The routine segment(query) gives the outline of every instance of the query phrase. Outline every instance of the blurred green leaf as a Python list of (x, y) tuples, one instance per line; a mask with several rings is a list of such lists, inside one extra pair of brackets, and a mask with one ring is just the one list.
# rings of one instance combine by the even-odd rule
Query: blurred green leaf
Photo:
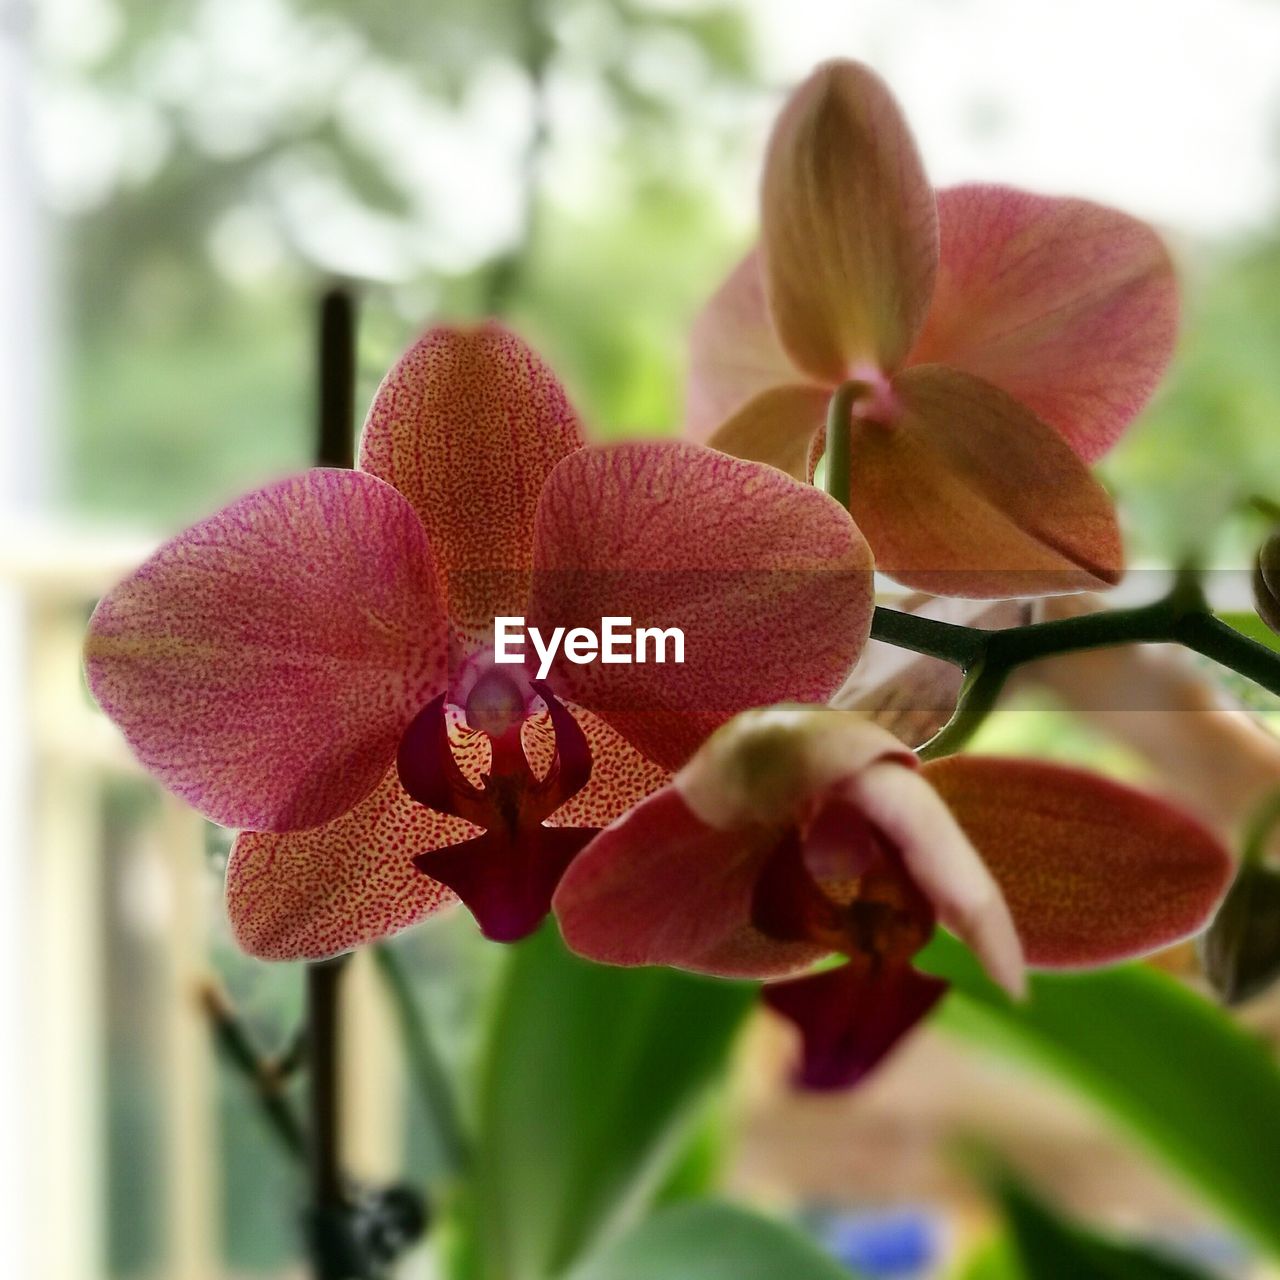
[(1022, 1280), (1129, 1280), (1209, 1280), (1206, 1273), (1156, 1251), (1116, 1241), (1088, 1231), (1064, 1219), (1037, 1196), (1006, 1174), (998, 1179), (996, 1188), (1009, 1228)]
[(551, 924), (512, 949), (481, 1063), (477, 1140), (470, 1210), (485, 1274), (495, 1280), (539, 1280), (561, 1274), (606, 1235), (643, 1210), (681, 1150), (700, 1102), (719, 1073), (755, 993), (753, 986), (698, 978), (663, 969), (624, 970), (593, 965), (568, 953)]
[(1016, 1005), (986, 978), (976, 959), (954, 939), (940, 934), (921, 957), (921, 967), (951, 981), (955, 988), (940, 1011), (944, 1024), (986, 1045), (1005, 1048), (1047, 1066), (1120, 1121), (1260, 1245), (1280, 1256), (1280, 1216), (1276, 1213), (1275, 1190), (1280, 1184), (1280, 1070), (1264, 1046), (1244, 1032), (1228, 1015), (1169, 976), (1147, 966), (1127, 965), (1088, 974), (1035, 975), (1028, 1001)]
[(569, 1280), (782, 1280), (850, 1280), (851, 1274), (795, 1229), (740, 1208), (713, 1202), (691, 1202), (665, 1209), (572, 1272)]

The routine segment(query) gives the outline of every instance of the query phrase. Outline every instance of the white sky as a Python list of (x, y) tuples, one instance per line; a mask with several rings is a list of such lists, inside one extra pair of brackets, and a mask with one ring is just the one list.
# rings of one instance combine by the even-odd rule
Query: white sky
[(881, 71), (903, 102), (936, 183), (987, 178), (1103, 199), (1180, 229), (1212, 234), (1256, 226), (1275, 212), (1280, 154), (1280, 4), (1273, 0), (745, 0), (759, 25), (761, 54), (781, 81), (796, 79), (815, 62), (840, 53), (861, 57)]

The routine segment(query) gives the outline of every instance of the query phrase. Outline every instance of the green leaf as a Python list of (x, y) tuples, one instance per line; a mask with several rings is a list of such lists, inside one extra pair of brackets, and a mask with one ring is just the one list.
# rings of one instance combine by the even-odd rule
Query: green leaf
[(850, 1280), (851, 1274), (794, 1228), (736, 1207), (716, 1202), (689, 1202), (663, 1210), (570, 1273), (570, 1280), (784, 1280)]
[(950, 980), (955, 988), (941, 1009), (943, 1023), (983, 1043), (1010, 1049), (1047, 1067), (1097, 1103), (1192, 1184), (1227, 1217), (1269, 1252), (1280, 1256), (1280, 1216), (1275, 1209), (1275, 1190), (1280, 1184), (1280, 1070), (1267, 1050), (1220, 1010), (1167, 975), (1148, 966), (1127, 965), (1088, 974), (1041, 974), (1032, 978), (1030, 999), (1017, 1005), (989, 981), (970, 952), (949, 936), (940, 933), (921, 956), (921, 967)]
[(1023, 1280), (1130, 1280), (1209, 1280), (1206, 1273), (1157, 1251), (1103, 1237), (1066, 1220), (1026, 1188), (1005, 1174), (998, 1179), (996, 1189), (1002, 1205)]
[(471, 1212), (485, 1274), (493, 1280), (542, 1280), (562, 1273), (605, 1236), (642, 1211), (679, 1153), (711, 1084), (721, 1072), (733, 1040), (755, 996), (754, 986), (698, 978), (665, 969), (618, 969), (591, 964), (568, 953), (551, 923), (512, 950), (482, 1062)]

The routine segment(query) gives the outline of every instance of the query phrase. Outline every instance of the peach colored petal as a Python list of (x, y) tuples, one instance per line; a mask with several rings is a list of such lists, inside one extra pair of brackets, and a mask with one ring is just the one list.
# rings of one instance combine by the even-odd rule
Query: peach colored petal
[(395, 769), (391, 767), (376, 790), (351, 811), (335, 821), (307, 831), (281, 834), (242, 832), (233, 845), (227, 872), (226, 899), (232, 930), (240, 946), (250, 954), (266, 960), (318, 960), (367, 944), (406, 928), (457, 900), (448, 889), (414, 869), (413, 855), (467, 839), (479, 830), (463, 820), (442, 815), (412, 801), (400, 786)]
[(909, 129), (888, 89), (872, 71), (856, 62), (838, 61), (824, 64), (794, 92), (777, 121), (767, 152), (762, 191), (763, 244), (767, 297), (780, 342), (798, 368), (823, 384), (836, 385), (865, 363), (887, 372), (897, 367), (913, 344), (927, 309), (934, 282), (938, 248), (936, 204)]
[(1207, 923), (1231, 880), (1231, 860), (1225, 848), (1193, 818), (1160, 800), (1086, 771), (1027, 760), (958, 756), (925, 765), (924, 776), (940, 794), (985, 861), (1007, 900), (1030, 963), (1046, 967), (1089, 967), (1147, 953), (1182, 939)]
[(1147, 401), (1172, 356), (1178, 321), (1177, 285), (1168, 252), (1152, 227), (1123, 213), (1082, 200), (1041, 196), (1002, 186), (971, 185), (938, 193), (941, 253), (937, 283), (928, 316), (909, 363), (947, 363), (1001, 387), (1058, 430), (1085, 460), (1094, 460), (1108, 450)]
[(528, 587), (535, 513), (543, 482), (557, 462), (584, 443), (579, 421), (555, 375), (527, 345), (500, 325), (488, 324), (474, 329), (438, 328), (429, 331), (400, 359), (379, 388), (363, 431), (359, 466), (398, 488), (413, 504), (427, 529), (455, 627), (473, 641), (490, 642), (492, 617), (521, 613)]
[(314, 826), (340, 815), (378, 786), (405, 726), (445, 680), (447, 628), (426, 536), (411, 506), (394, 489), (370, 475), (317, 469), (250, 494), (170, 541), (98, 603), (84, 647), (89, 685), (102, 708), (120, 726), (138, 758), (160, 781), (217, 823), (286, 831)]
[(1001, 390), (961, 371), (933, 365), (910, 368), (893, 379), (900, 412), (890, 424), (853, 419), (851, 512), (873, 548), (878, 569), (906, 585), (935, 594), (987, 598), (1068, 592), (1117, 581), (1122, 570), (1123, 554), (1112, 500), (1061, 436)]
[(759, 249), (754, 247), (735, 268), (697, 316), (691, 333), (689, 378), (686, 407), (686, 430), (690, 438), (705, 444), (714, 431), (753, 398), (772, 387), (797, 381), (797, 372), (778, 341), (768, 311)]
[(674, 640), (668, 640), (667, 662), (636, 663), (576, 665), (560, 657), (552, 681), (563, 696), (600, 714), (648, 758), (670, 769), (680, 765), (713, 728), (747, 707), (783, 700), (825, 701), (839, 686), (865, 644), (873, 605), (870, 555), (860, 533), (842, 509), (827, 496), (768, 467), (747, 463), (685, 441), (590, 448), (566, 458), (549, 478), (538, 513), (536, 573), (528, 620), (545, 632), (552, 626), (600, 628), (603, 616), (631, 618), (633, 627), (680, 628), (684, 637), (684, 663), (674, 663)]
[(824, 949), (807, 943), (781, 942), (762, 933), (751, 922), (755, 883), (775, 844), (777, 835), (763, 828), (718, 832), (698, 820), (673, 787), (662, 789), (598, 835), (569, 866), (552, 901), (565, 941), (574, 951), (598, 962), (622, 965), (662, 964), (728, 977), (776, 977), (798, 972), (822, 957)]
[(805, 479), (809, 448), (815, 432), (823, 426), (829, 396), (825, 390), (808, 385), (790, 384), (765, 390), (742, 406), (738, 412), (711, 434), (707, 443), (714, 448), (734, 456), (769, 464), (799, 479)]

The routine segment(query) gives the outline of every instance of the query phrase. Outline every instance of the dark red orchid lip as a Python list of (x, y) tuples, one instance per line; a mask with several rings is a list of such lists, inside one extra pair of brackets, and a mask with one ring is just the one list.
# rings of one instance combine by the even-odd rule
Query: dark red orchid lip
[[(530, 685), (548, 710), (555, 739), (555, 753), (547, 773), (539, 779), (530, 765), (520, 739), (527, 708), (509, 676), (498, 673), (475, 684), (467, 698), (468, 717), (476, 731), (486, 733), (492, 749), (489, 771), (477, 786), (464, 775), (450, 744), (446, 693), (434, 698), (412, 722), (401, 740), (396, 762), (402, 785), (413, 799), (441, 813), (461, 818), (485, 829), (481, 835), (458, 844), (418, 854), (413, 860), (416, 869), (451, 888), (472, 912), (487, 938), (511, 942), (530, 934), (550, 910), (551, 899), (570, 861), (595, 833), (595, 828), (548, 827), (543, 823), (589, 782), (592, 766), (590, 746), (575, 718), (544, 681)], [(510, 713), (518, 704), (519, 718)]]

